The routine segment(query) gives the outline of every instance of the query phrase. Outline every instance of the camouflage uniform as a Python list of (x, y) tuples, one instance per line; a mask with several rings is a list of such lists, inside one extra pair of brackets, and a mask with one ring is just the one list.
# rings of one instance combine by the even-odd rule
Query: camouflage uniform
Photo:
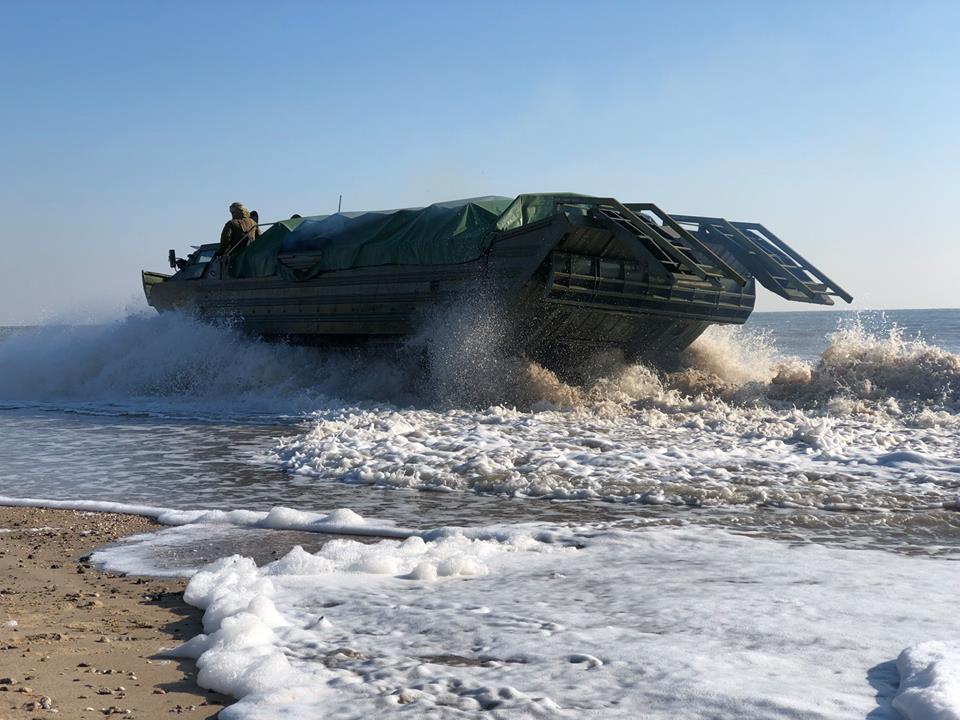
[(260, 234), (259, 226), (250, 216), (250, 212), (240, 203), (234, 203), (229, 207), (232, 219), (225, 224), (221, 234), (218, 254), (223, 257), (241, 250), (253, 242)]

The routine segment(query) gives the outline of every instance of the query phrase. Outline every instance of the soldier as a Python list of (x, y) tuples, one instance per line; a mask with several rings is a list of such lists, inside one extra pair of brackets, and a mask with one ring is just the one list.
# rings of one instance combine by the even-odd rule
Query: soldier
[(218, 256), (225, 257), (242, 249), (254, 241), (260, 234), (259, 227), (255, 221), (251, 218), (250, 213), (242, 203), (236, 202), (230, 205), (229, 209), (232, 219), (225, 224), (220, 238), (220, 245), (218, 251)]

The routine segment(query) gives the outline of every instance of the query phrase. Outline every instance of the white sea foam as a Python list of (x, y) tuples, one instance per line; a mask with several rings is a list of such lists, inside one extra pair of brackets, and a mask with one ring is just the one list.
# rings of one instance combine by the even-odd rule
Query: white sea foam
[(412, 534), (413, 530), (399, 528), (385, 521), (372, 523), (350, 509), (338, 509), (328, 513), (307, 512), (285, 507), (275, 507), (268, 511), (238, 510), (183, 510), (144, 505), (92, 500), (62, 500), (0, 496), (0, 506), (17, 507), (35, 507), (95, 512), (132, 514), (151, 518), (164, 525), (178, 526), (189, 525), (224, 525), (262, 529), (291, 530), (320, 533), (405, 538)]
[[(897, 718), (878, 680), (903, 647), (951, 637), (959, 629), (953, 613), (953, 562), (744, 538), (709, 529), (659, 529), (636, 533), (596, 532), (569, 538), (578, 544), (546, 543), (522, 533), (478, 540), (449, 529), (426, 541), (418, 537), (372, 544), (336, 539), (312, 555), (298, 548), (262, 568), (240, 555), (221, 559), (192, 577), (185, 598), (204, 610), (204, 633), (180, 648), (179, 655), (197, 658), (200, 684), (242, 698), (222, 713), (224, 720), (280, 717), (477, 717), (750, 718)], [(950, 656), (923, 644), (900, 657), (905, 683), (897, 701), (956, 713), (959, 709)]]
[(614, 414), (594, 407), (529, 413), (496, 406), (483, 411), (345, 407), (318, 413), (314, 427), (307, 434), (283, 439), (266, 457), (293, 473), (351, 483), (439, 490), (458, 490), (556, 498), (592, 498), (687, 505), (795, 505), (818, 508), (836, 505), (840, 498), (862, 507), (895, 509), (953, 505), (960, 466), (956, 456), (957, 426), (953, 415), (940, 425), (907, 426), (899, 417), (882, 411), (849, 415), (841, 421), (825, 410), (781, 410), (765, 406), (740, 406), (719, 400), (700, 399), (619, 406)]
[(283, 439), (265, 458), (296, 474), (351, 483), (442, 490), (460, 490), (556, 498), (601, 498), (637, 502), (697, 505), (763, 505), (833, 509), (909, 509), (955, 506), (957, 500), (960, 358), (917, 340), (906, 341), (896, 330), (879, 339), (856, 327), (834, 334), (831, 347), (815, 367), (779, 357), (764, 337), (749, 337), (732, 328), (713, 328), (684, 355), (688, 368), (663, 375), (613, 358), (594, 358), (594, 380), (573, 388), (535, 365), (526, 365), (523, 397), (540, 396), (525, 409), (496, 404), (488, 409), (343, 405), (317, 412), (314, 428), (303, 435)]
[(932, 641), (912, 646), (904, 650), (896, 660), (900, 678), (899, 690), (892, 705), (909, 720), (960, 720), (960, 645), (954, 640), (947, 642)]

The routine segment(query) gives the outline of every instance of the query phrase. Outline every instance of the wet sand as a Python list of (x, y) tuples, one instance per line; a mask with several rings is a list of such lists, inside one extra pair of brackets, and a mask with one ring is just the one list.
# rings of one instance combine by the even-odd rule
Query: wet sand
[(214, 718), (229, 698), (199, 688), (195, 683), (196, 670), (192, 662), (162, 658), (161, 649), (173, 647), (201, 631), (201, 612), (183, 603), (183, 581), (128, 577), (94, 571), (82, 559), (93, 550), (117, 538), (159, 528), (153, 521), (136, 516), (43, 509), (2, 507), (0, 511), (0, 720), (54, 716), (83, 719), (116, 715), (147, 720), (177, 715), (193, 719)]

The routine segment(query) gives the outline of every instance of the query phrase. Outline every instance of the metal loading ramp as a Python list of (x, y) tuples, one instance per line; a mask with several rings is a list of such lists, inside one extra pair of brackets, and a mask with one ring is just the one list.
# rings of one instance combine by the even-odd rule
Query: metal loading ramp
[[(747, 285), (748, 279), (720, 257), (706, 244), (692, 234), (688, 232), (657, 206), (649, 203), (637, 204), (623, 204), (613, 198), (589, 198), (589, 214), (597, 222), (645, 256), (653, 259), (676, 280), (688, 282), (700, 282), (715, 286), (719, 280), (731, 280), (741, 287)], [(558, 208), (568, 205), (583, 206), (585, 198), (556, 196), (555, 202)]]
[(733, 222), (718, 218), (674, 214), (673, 219), (706, 244), (726, 251), (749, 271), (768, 290), (788, 300), (823, 305), (834, 305), (832, 297), (839, 297), (849, 304), (853, 300), (852, 296), (763, 225), (750, 222)]

